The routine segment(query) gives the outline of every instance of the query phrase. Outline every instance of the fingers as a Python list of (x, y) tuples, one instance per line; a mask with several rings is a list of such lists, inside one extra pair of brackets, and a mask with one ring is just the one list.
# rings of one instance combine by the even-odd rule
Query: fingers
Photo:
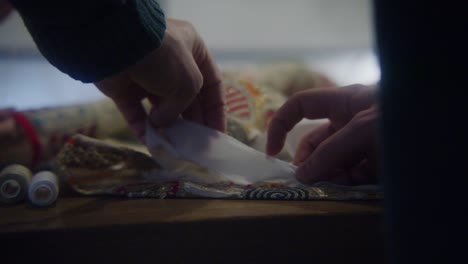
[[(152, 103), (157, 101), (149, 115), (149, 121), (156, 127), (163, 127), (181, 116), (224, 132), (225, 126), (225, 121), (221, 89), (221, 78), (213, 60), (207, 51), (203, 43), (190, 24), (182, 21), (168, 19), (168, 26), (164, 40), (161, 46), (121, 73), (110, 78), (107, 82), (113, 84), (110, 86), (119, 86), (122, 81), (138, 86), (143, 93), (143, 97), (148, 97)], [(140, 123), (145, 116), (136, 102), (125, 99), (125, 94), (119, 104), (127, 119), (134, 121), (133, 126), (141, 132)], [(106, 91), (109, 96), (115, 100), (115, 89), (100, 89)], [(128, 84), (126, 90), (122, 89), (120, 96), (125, 90), (128, 96), (137, 91), (130, 90)], [(197, 53), (200, 57), (194, 55), (198, 50), (203, 51)], [(199, 42), (198, 46), (194, 44)]]
[(112, 99), (132, 130), (141, 141), (145, 133), (145, 130), (147, 114), (142, 104), (142, 100), (145, 96), (144, 90), (125, 76), (116, 76), (118, 77), (111, 78), (95, 83), (96, 87), (107, 96)]
[(270, 123), (268, 131), (267, 150), (267, 154), (271, 155), (275, 155), (281, 151), (287, 134), (297, 123), (305, 117), (310, 119), (329, 118), (333, 108), (345, 104), (347, 94), (337, 89), (314, 89), (297, 93), (292, 97), (281, 107), (277, 110)]
[(193, 91), (181, 87), (169, 96), (162, 99), (158, 107), (153, 109), (150, 113), (149, 118), (150, 122), (156, 127), (162, 127), (166, 126), (179, 117), (189, 106), (195, 97), (197, 95), (191, 92)]
[(322, 142), (334, 133), (334, 129), (332, 128), (330, 122), (322, 125), (308, 134), (303, 137), (300, 142), (297, 148), (293, 163), (296, 165), (299, 165), (303, 163), (320, 144)]
[(222, 84), (221, 75), (213, 59), (200, 38), (197, 44), (198, 47), (195, 52), (194, 56), (201, 73), (202, 73), (204, 82), (201, 90), (199, 96), (201, 103), (201, 108), (205, 125), (211, 128), (224, 132), (226, 128), (226, 121), (222, 91)]
[(345, 124), (358, 112), (369, 107), (374, 103), (374, 89), (360, 85), (352, 85), (348, 87), (316, 89), (300, 92), (291, 97), (283, 106), (278, 109), (271, 121), (268, 132), (267, 151), (268, 155), (274, 155), (280, 152), (283, 146), (286, 135), (298, 122), (304, 118), (312, 119), (329, 118), (338, 129)]
[[(161, 127), (166, 126), (182, 114), (188, 115), (187, 108), (191, 106), (190, 110), (196, 109), (197, 112), (200, 107), (196, 103), (192, 105), (192, 102), (195, 98), (203, 82), (203, 78), (192, 56), (185, 50), (180, 52), (174, 59), (166, 64), (166, 68), (159, 72), (159, 66), (155, 65), (156, 59), (149, 61), (146, 60), (136, 67), (132, 68), (132, 80), (145, 91), (145, 96), (148, 97), (154, 106), (149, 115), (149, 121), (156, 127)], [(200, 121), (200, 114), (194, 114), (190, 118)]]
[(210, 84), (206, 85), (202, 88), (203, 97), (202, 95), (202, 109), (204, 120), (204, 124), (208, 127), (225, 133), (226, 127), (226, 118), (224, 108), (224, 103), (221, 89), (222, 83), (220, 82)]
[(198, 98), (195, 98), (190, 105), (184, 112), (182, 116), (183, 116), (183, 118), (200, 124), (204, 124), (204, 119), (202, 111), (202, 107)]
[(374, 145), (377, 113), (374, 107), (359, 113), (346, 125), (321, 143), (303, 164), (297, 169), (297, 177), (299, 181), (309, 184), (320, 181), (329, 180), (338, 174), (336, 170), (347, 169), (357, 164), (364, 159), (369, 148)]
[(146, 112), (140, 100), (135, 101), (114, 101), (116, 105), (131, 128), (140, 140), (143, 140), (145, 133), (146, 120), (147, 116)]
[[(159, 127), (167, 126), (171, 122), (179, 117), (191, 104), (201, 89), (203, 81), (203, 77), (190, 51), (182, 47), (181, 43), (174, 43), (171, 45), (165, 45), (159, 50), (132, 68), (131, 73), (133, 81), (139, 85), (150, 95), (158, 97), (159, 103), (156, 110), (154, 107), (149, 116), (149, 120), (154, 126)], [(167, 36), (168, 42), (171, 36)], [(165, 67), (160, 67), (162, 63)]]
[(358, 165), (352, 168), (349, 173), (349, 177), (353, 185), (373, 184), (378, 183), (377, 175), (377, 171), (376, 164), (372, 160), (366, 159), (362, 161), (358, 164)]

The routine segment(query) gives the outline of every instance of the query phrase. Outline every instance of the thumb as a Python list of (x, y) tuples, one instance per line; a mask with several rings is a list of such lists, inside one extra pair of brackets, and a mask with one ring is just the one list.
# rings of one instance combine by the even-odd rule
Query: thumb
[(297, 173), (298, 180), (304, 183), (310, 184), (321, 181), (327, 181), (339, 170), (351, 167), (359, 162), (364, 158), (370, 147), (374, 144), (377, 115), (374, 107), (360, 112), (347, 124), (320, 144), (304, 163), (298, 168)]
[(294, 159), (294, 164), (299, 165), (303, 163), (314, 151), (320, 144), (334, 133), (334, 130), (330, 123), (331, 122), (327, 122), (311, 132), (310, 132), (303, 137), (297, 147), (296, 153)]

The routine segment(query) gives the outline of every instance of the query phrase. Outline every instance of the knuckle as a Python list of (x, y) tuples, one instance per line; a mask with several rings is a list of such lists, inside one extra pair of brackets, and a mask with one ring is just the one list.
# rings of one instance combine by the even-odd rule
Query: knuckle
[(365, 111), (360, 111), (362, 112), (357, 113), (350, 122), (350, 126), (352, 130), (359, 131), (366, 130), (373, 127), (374, 125), (375, 118), (376, 118), (374, 114), (369, 113)]
[(180, 89), (186, 93), (195, 95), (199, 93), (203, 85), (204, 78), (200, 72), (197, 68), (193, 69), (188, 69), (188, 73), (187, 71), (185, 75), (187, 77), (179, 79), (179, 83), (177, 86), (181, 88)]
[(180, 20), (180, 27), (183, 33), (186, 34), (192, 35), (196, 35), (198, 34), (196, 29), (194, 25), (190, 22), (186, 20)]

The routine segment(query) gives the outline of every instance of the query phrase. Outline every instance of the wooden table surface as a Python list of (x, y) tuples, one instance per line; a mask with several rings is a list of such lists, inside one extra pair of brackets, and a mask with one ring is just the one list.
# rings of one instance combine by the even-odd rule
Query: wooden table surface
[[(26, 204), (0, 207), (0, 234), (3, 248), (9, 257), (19, 260), (35, 256), (42, 256), (50, 262), (61, 262), (66, 258), (68, 263), (107, 262), (122, 262), (129, 263), (152, 260), (160, 262), (192, 263), (201, 261), (210, 262), (250, 263), (301, 260), (306, 262), (321, 261), (338, 263), (342, 261), (351, 262), (356, 261), (368, 263), (384, 262), (381, 202), (289, 201), (258, 201), (183, 199), (177, 200), (95, 198), (72, 197), (60, 199), (54, 207), (38, 209)], [(32, 254), (17, 254), (18, 250)]]

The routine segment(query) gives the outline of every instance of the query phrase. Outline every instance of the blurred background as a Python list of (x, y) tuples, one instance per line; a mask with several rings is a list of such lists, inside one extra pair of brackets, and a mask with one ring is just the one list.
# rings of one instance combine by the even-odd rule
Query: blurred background
[[(303, 61), (310, 68), (322, 72), (340, 86), (355, 83), (372, 84), (379, 80), (380, 74), (373, 46), (372, 6), (369, 0), (198, 0), (159, 0), (167, 16), (187, 20), (193, 23), (204, 39), (221, 69), (227, 69), (274, 61), (289, 60)], [(0, 24), (0, 108), (13, 107), (20, 109), (27, 109), (40, 107), (81, 103), (99, 99), (103, 97), (92, 85), (73, 80), (53, 67), (41, 56), (16, 11)]]

